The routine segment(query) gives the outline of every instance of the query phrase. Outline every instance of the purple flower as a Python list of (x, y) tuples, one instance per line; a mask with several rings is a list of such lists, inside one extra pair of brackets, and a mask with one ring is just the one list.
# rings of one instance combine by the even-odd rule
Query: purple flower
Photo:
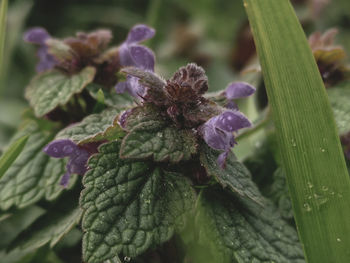
[(48, 52), (48, 47), (45, 43), (47, 39), (51, 38), (51, 37), (46, 30), (42, 28), (37, 27), (29, 30), (24, 33), (24, 41), (31, 43), (33, 43), (39, 45), (39, 48), (37, 52), (37, 56), (39, 57), (39, 62), (36, 67), (37, 72), (40, 72), (51, 69), (58, 63), (56, 59), (51, 55)]
[(145, 95), (146, 91), (146, 90), (145, 86), (141, 85), (138, 78), (128, 75), (126, 81), (120, 82), (116, 85), (116, 89), (117, 93), (122, 93), (127, 92), (131, 95), (136, 98), (141, 98)]
[[(145, 25), (135, 25), (130, 31), (126, 40), (122, 44), (119, 48), (119, 57), (121, 66), (125, 67), (129, 66), (133, 66), (144, 70), (154, 72), (155, 57), (153, 52), (148, 48), (139, 44), (140, 42), (144, 41), (153, 37), (155, 33), (155, 30)], [(117, 93), (129, 92), (133, 96), (138, 97), (143, 95), (145, 90), (143, 86), (139, 84), (138, 79), (132, 76), (128, 76), (126, 82), (120, 82), (115, 86)]]
[(233, 133), (243, 128), (250, 127), (251, 125), (250, 121), (240, 112), (237, 110), (227, 110), (219, 115), (211, 118), (201, 126), (199, 127), (199, 131), (205, 142), (212, 148), (218, 150), (223, 150), (224, 152), (219, 155), (218, 160), (219, 165), (223, 168), (225, 167), (225, 162), (230, 150), (236, 143)]
[(254, 87), (248, 83), (244, 82), (234, 82), (230, 84), (229, 84), (225, 91), (224, 90), (224, 95), (227, 99), (229, 101), (226, 107), (230, 109), (238, 109), (237, 105), (232, 101), (235, 99), (247, 97), (251, 95), (256, 91), (255, 87)]
[(70, 140), (66, 139), (62, 139), (60, 140), (55, 140), (50, 143), (45, 147), (43, 151), (50, 156), (55, 158), (59, 158), (70, 157), (66, 166), (66, 173), (62, 176), (60, 184), (65, 187), (67, 187), (71, 174), (75, 174), (84, 175), (87, 170), (87, 162), (91, 154), (86, 150), (78, 146)]

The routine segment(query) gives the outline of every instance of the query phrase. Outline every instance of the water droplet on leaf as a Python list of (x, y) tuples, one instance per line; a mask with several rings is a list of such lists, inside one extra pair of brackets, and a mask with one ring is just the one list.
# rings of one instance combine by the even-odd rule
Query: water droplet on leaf
[(304, 203), (303, 205), (304, 209), (308, 212), (312, 210), (309, 204), (308, 203)]

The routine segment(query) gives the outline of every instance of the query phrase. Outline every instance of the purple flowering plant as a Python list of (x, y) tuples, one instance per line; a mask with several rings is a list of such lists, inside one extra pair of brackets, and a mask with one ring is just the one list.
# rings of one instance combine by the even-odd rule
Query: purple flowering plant
[[(79, 32), (73, 37), (57, 39), (42, 28), (29, 29), (24, 35), (24, 41), (37, 45), (37, 74), (28, 85), (25, 95), (31, 107), (24, 115), (25, 123), (15, 138), (29, 133), (29, 140), (20, 157), (0, 180), (0, 208), (4, 210), (34, 206), (41, 202), (48, 208), (48, 215), (39, 218), (31, 227), (32, 231), (22, 233), (15, 238), (10, 247), (21, 247), (25, 251), (59, 243), (63, 236), (71, 237), (74, 228), (80, 235), (83, 262), (91, 263), (110, 262), (159, 262), (144, 260), (163, 253), (170, 245), (180, 259), (175, 262), (200, 262), (190, 260), (199, 256), (190, 247), (195, 247), (208, 258), (221, 259), (216, 262), (306, 262), (294, 227), (293, 216), (284, 174), (277, 157), (271, 161), (271, 147), (274, 143), (274, 132), (265, 139), (266, 147), (257, 148), (243, 164), (235, 155), (235, 146), (240, 144), (239, 137), (257, 131), (260, 125), (270, 124), (268, 118), (255, 125), (240, 110), (239, 103), (256, 93), (256, 88), (247, 82), (237, 81), (230, 83), (221, 91), (210, 93), (209, 81), (204, 69), (195, 63), (190, 63), (179, 68), (167, 79), (159, 76), (155, 67), (156, 61), (154, 52), (141, 43), (154, 37), (155, 30), (141, 23), (131, 28), (125, 40), (117, 46), (110, 46), (113, 37), (110, 30), (100, 29), (89, 33)], [(323, 54), (344, 51), (337, 46), (327, 47), (333, 36), (332, 32), (322, 38), (319, 33), (311, 37), (310, 41), (325, 81), (332, 84), (337, 75), (346, 76), (348, 69)], [(342, 136), (346, 154), (350, 156), (349, 133)], [(273, 174), (273, 182), (268, 185), (265, 174)], [(55, 214), (54, 222), (50, 222), (49, 213)], [(251, 172), (260, 175), (252, 179)], [(329, 63), (338, 67), (329, 67)]]
[[(209, 88), (208, 79), (203, 68), (193, 63), (180, 67), (167, 81), (155, 73), (155, 56), (152, 50), (141, 44), (154, 36), (156, 30), (141, 24), (131, 28), (124, 42), (115, 47), (109, 47), (113, 35), (109, 30), (101, 29), (90, 33), (78, 32), (75, 37), (60, 39), (53, 37), (43, 28), (32, 28), (24, 34), (24, 41), (37, 45), (37, 74), (26, 89), (26, 97), (33, 108), (26, 113), (27, 121), (22, 132), (32, 134), (29, 143), (35, 148), (27, 150), (29, 156), (35, 152), (34, 161), (42, 163), (45, 168), (39, 172), (43, 179), (36, 184), (47, 185), (46, 191), (34, 194), (24, 201), (9, 197), (2, 205), (3, 209), (32, 204), (43, 198), (49, 201), (61, 196), (73, 196), (81, 191), (79, 208), (70, 204), (64, 209), (69, 211), (58, 216), (70, 223), (62, 225), (62, 231), (67, 232), (82, 219), (81, 228), (83, 232), (83, 262), (97, 263), (118, 257), (122, 259), (143, 257), (146, 252), (159, 246), (184, 229), (192, 216), (201, 187), (218, 189), (250, 202), (253, 206), (263, 207), (264, 201), (243, 164), (238, 162), (232, 150), (237, 143), (236, 138), (240, 131), (253, 125), (239, 109), (235, 100), (251, 96), (256, 88), (245, 82), (233, 82), (223, 91), (213, 97), (205, 95)], [(3, 178), (4, 186), (11, 184), (12, 169)], [(27, 185), (22, 187), (23, 193), (34, 187)], [(32, 156), (26, 161), (32, 165)], [(34, 171), (28, 171), (27, 179)], [(20, 236), (15, 242), (22, 243)]]

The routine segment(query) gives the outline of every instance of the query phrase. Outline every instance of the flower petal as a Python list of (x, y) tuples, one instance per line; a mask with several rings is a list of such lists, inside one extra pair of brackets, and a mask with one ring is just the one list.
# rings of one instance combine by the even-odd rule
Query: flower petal
[(64, 187), (65, 188), (68, 186), (69, 180), (71, 176), (72, 175), (68, 172), (67, 172), (61, 177), (60, 184), (60, 185)]
[(44, 45), (46, 40), (51, 37), (50, 36), (49, 34), (44, 28), (36, 27), (31, 29), (30, 29), (24, 33), (24, 41), (37, 44)]
[(229, 85), (224, 92), (227, 99), (231, 100), (233, 99), (247, 97), (251, 95), (256, 91), (255, 87), (254, 87), (248, 83), (244, 82), (236, 82), (229, 84)]
[(232, 100), (228, 101), (228, 102), (225, 106), (225, 108), (227, 108), (231, 110), (239, 110), (238, 105)]
[(115, 87), (117, 93), (124, 93), (125, 91), (127, 92), (134, 97), (138, 98), (143, 97), (146, 91), (146, 88), (142, 85), (139, 83), (139, 79), (135, 77), (131, 76), (127, 76), (127, 80), (123, 82), (119, 82)]
[(155, 31), (154, 29), (142, 24), (138, 25), (135, 25), (130, 31), (127, 38), (126, 42), (130, 44), (134, 43), (138, 43), (146, 40), (151, 38), (155, 35)]
[(134, 62), (132, 57), (131, 57), (129, 45), (128, 45), (125, 43), (123, 43), (119, 48), (119, 57), (120, 65), (125, 67), (128, 66), (134, 66)]
[(240, 112), (238, 111), (230, 111), (228, 110), (215, 117), (215, 124), (214, 122), (215, 127), (227, 132), (233, 132), (238, 130), (242, 128), (250, 127), (251, 125), (250, 121)]
[(129, 85), (127, 81), (121, 81), (123, 82), (118, 82), (116, 86), (115, 87), (116, 92), (120, 94), (123, 93), (128, 90), (128, 85)]
[(43, 45), (38, 49), (37, 56), (39, 57), (39, 61), (36, 67), (37, 72), (41, 72), (47, 70), (52, 69), (57, 63), (56, 59), (51, 55), (48, 53), (48, 49), (47, 46)]
[(81, 175), (84, 175), (87, 170), (87, 162), (90, 156), (90, 154), (85, 150), (77, 147), (76, 152), (75, 150), (74, 155), (71, 156), (69, 161), (67, 165), (67, 169), (69, 173), (73, 174), (73, 173)]
[(130, 55), (133, 61), (134, 65), (130, 66), (135, 66), (139, 68), (147, 70), (154, 71), (155, 60), (155, 56), (153, 52), (148, 48), (143, 46), (137, 45), (134, 45), (130, 46)]
[(229, 149), (234, 146), (235, 142), (233, 134), (216, 128), (215, 123), (217, 119), (217, 117), (213, 117), (199, 128), (199, 131), (203, 138), (206, 143), (212, 148), (218, 150), (225, 150)]
[(74, 153), (77, 149), (78, 148), (76, 144), (70, 140), (66, 139), (62, 139), (60, 140), (55, 140), (50, 143), (45, 147), (43, 151), (50, 156), (56, 158), (62, 158), (73, 155)]
[(228, 156), (228, 155), (230, 152), (230, 150), (227, 150), (225, 151), (219, 155), (217, 161), (219, 165), (222, 169), (225, 169), (226, 164), (226, 160)]

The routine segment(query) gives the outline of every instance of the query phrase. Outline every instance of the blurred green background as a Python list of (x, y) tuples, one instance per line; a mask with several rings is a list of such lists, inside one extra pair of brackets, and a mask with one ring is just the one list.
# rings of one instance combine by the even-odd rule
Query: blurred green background
[[(52, 36), (60, 38), (73, 35), (78, 31), (89, 31), (99, 28), (110, 28), (113, 33), (113, 44), (117, 45), (125, 39), (128, 31), (134, 24), (145, 23), (155, 28), (157, 32), (156, 37), (146, 43), (155, 51), (157, 58), (156, 72), (168, 78), (178, 67), (190, 62), (195, 62), (204, 67), (208, 73), (210, 87), (212, 91), (223, 89), (231, 81), (241, 79), (240, 71), (255, 62), (255, 49), (243, 5), (243, 1), (211, 0), (148, 0), (62, 0), (58, 1), (36, 0), (9, 0), (8, 20), (5, 51), (4, 72), (1, 73), (0, 85), (0, 154), (20, 122), (21, 114), (27, 105), (23, 95), (26, 86), (35, 73), (36, 55), (36, 47), (23, 42), (22, 37), (25, 30), (35, 26), (45, 27)], [(293, 3), (307, 35), (316, 30), (323, 31), (332, 27), (337, 27), (340, 31), (336, 41), (350, 51), (350, 0), (294, 0)]]

